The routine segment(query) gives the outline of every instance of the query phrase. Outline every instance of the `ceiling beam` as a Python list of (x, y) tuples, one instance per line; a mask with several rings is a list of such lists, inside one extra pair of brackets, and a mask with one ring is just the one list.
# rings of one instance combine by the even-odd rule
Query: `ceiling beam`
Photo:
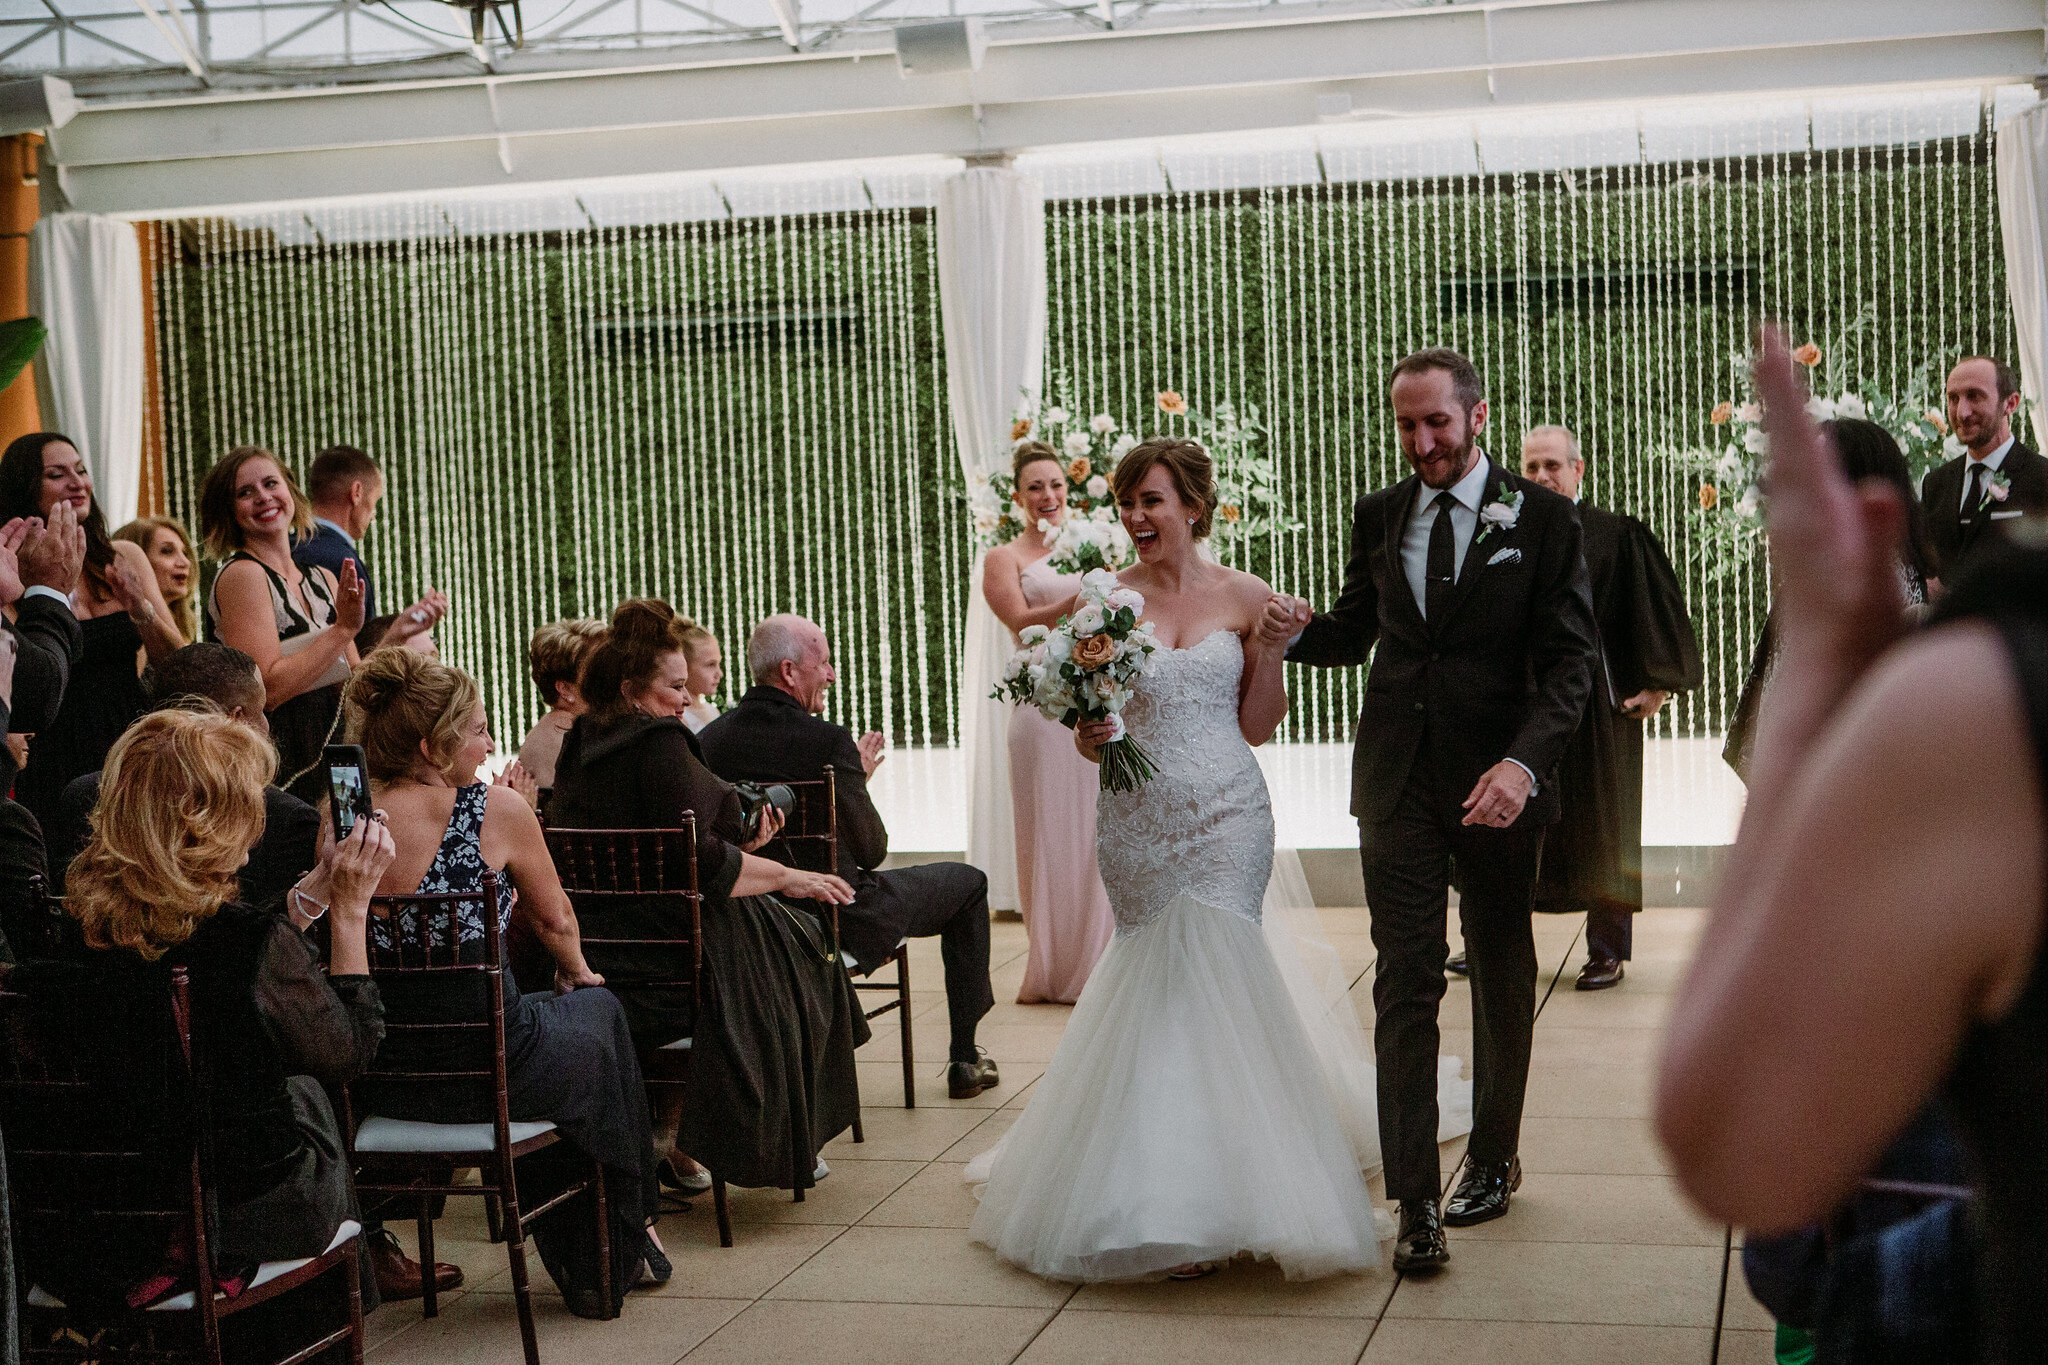
[(89, 106), (50, 141), (66, 192), (81, 209), (141, 216), (247, 203), (585, 180), (613, 176), (914, 154), (979, 155), (1027, 147), (1315, 124), (1320, 96), (1347, 94), (1365, 116), (1402, 116), (1738, 93), (2025, 81), (2044, 67), (2042, 0), (1804, 0), (1532, 0), (1509, 3), (1139, 29), (992, 43), (979, 72), (903, 77), (888, 53), (794, 53), (775, 58), (495, 76), (496, 117), (482, 80), (460, 79), (263, 93), (232, 92)]

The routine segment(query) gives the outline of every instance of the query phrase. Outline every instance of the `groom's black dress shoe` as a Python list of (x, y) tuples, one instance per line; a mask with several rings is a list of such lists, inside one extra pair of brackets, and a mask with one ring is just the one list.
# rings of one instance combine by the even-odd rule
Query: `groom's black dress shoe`
[(1606, 989), (1618, 984), (1623, 979), (1624, 969), (1621, 959), (1594, 956), (1586, 963), (1577, 976), (1575, 990), (1590, 991)]
[(1440, 1268), (1447, 1263), (1450, 1255), (1438, 1207), (1434, 1200), (1420, 1201), (1401, 1201), (1399, 1205), (1398, 1237), (1392, 1259), (1394, 1270), (1404, 1273)]
[(994, 1060), (978, 1050), (979, 1054), (975, 1061), (954, 1061), (949, 1064), (947, 1074), (949, 1097), (955, 1099), (973, 1098), (984, 1090), (1000, 1085), (999, 1071)]
[(1518, 1157), (1490, 1163), (1468, 1161), (1464, 1175), (1444, 1209), (1443, 1220), (1450, 1226), (1471, 1226), (1500, 1217), (1508, 1211), (1511, 1193), (1521, 1184), (1522, 1172)]

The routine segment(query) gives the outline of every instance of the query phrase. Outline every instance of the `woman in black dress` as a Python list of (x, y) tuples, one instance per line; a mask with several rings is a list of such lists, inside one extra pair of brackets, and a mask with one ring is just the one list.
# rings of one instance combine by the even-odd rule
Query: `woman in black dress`
[[(650, 1226), (658, 1199), (644, 1085), (620, 1004), (583, 958), (575, 915), (561, 889), (537, 818), (523, 796), (507, 786), (481, 784), (475, 774), (494, 747), (476, 685), (468, 675), (409, 649), (377, 649), (349, 684), (346, 701), (349, 742), (363, 745), (376, 804), (383, 810), (399, 852), (378, 889), (384, 895), (476, 890), (486, 869), (500, 877), (502, 935), (517, 917), (544, 943), (555, 963), (553, 988), (522, 995), (509, 969), (505, 973), (505, 1021), (510, 1110), (513, 1120), (551, 1120), (574, 1151), (605, 1165), (611, 1211), (612, 1303), (600, 1301), (597, 1245), (587, 1212), (574, 1200), (534, 1222), (536, 1248), (572, 1312), (593, 1319), (615, 1317), (625, 1293), (646, 1273), (660, 1283), (670, 1267)], [(366, 1098), (379, 1114), (436, 1122), (473, 1122), (489, 1119), (481, 1098), (468, 1091), (431, 1096), (411, 1090)], [(570, 1153), (551, 1148), (521, 1161), (521, 1200), (536, 1207), (578, 1174)], [(370, 928), (380, 948), (413, 930), (379, 917)], [(479, 915), (463, 924), (462, 944), (481, 958), (484, 925)]]
[(138, 545), (111, 540), (83, 457), (68, 436), (46, 432), (17, 437), (0, 456), (0, 523), (18, 518), (46, 519), (58, 503), (70, 503), (86, 536), (85, 568), (69, 605), (83, 628), (83, 656), (73, 663), (56, 723), (32, 737), (28, 761), (16, 781), (15, 796), (48, 829), (55, 817), (61, 791), (75, 776), (100, 770), (112, 744), (144, 708), (139, 678), (141, 650), (154, 660), (185, 644), (146, 555)]
[[(321, 1255), (347, 1220), (360, 1220), (339, 1127), (321, 1086), (345, 1084), (367, 1068), (384, 1033), (377, 985), (369, 979), (364, 935), (370, 897), (395, 851), (378, 822), (361, 821), (345, 842), (329, 845), (300, 889), (328, 907), (332, 959), (324, 973), (305, 937), (282, 916), (233, 902), (239, 866), (261, 835), (273, 752), (256, 730), (216, 712), (171, 711), (150, 714), (115, 745), (106, 762), (93, 837), (72, 868), (67, 906), (88, 949), (79, 961), (31, 963), (12, 984), (55, 1009), (85, 1058), (136, 1058), (136, 1039), (156, 1033), (169, 1046), (165, 1003), (171, 966), (188, 968), (194, 1005), (193, 1030), (207, 1102), (203, 1111), (220, 1208), (210, 1243), (224, 1279), (262, 1263)], [(68, 1301), (130, 1297), (148, 1303), (189, 1285), (164, 1272), (162, 1244), (36, 1248), (39, 1274)], [(116, 1088), (133, 1083), (139, 1123), (169, 1096), (150, 1094), (146, 1067), (141, 1074), (106, 1078)], [(375, 1306), (375, 1278), (365, 1273), (364, 1288)]]
[(1771, 418), (1771, 524), (1781, 644), (1769, 705), (1762, 710), (1743, 825), (1693, 966), (1675, 1004), (1658, 1091), (1657, 1126), (1687, 1193), (1712, 1214), (1762, 1235), (1822, 1221), (1851, 1194), (1897, 1133), (1937, 1095), (1948, 1100), (1978, 1175), (1971, 1219), (1981, 1242), (1968, 1311), (1976, 1321), (1971, 1356), (1996, 1363), (2048, 1360), (2048, 782), (2048, 548), (2027, 528), (1950, 586), (1933, 628), (1907, 636), (1897, 557), (1903, 510), (1895, 492), (1849, 481), (1803, 412), (1804, 396), (1782, 337), (1769, 333), (1757, 372)]
[[(853, 1051), (869, 1034), (844, 968), (831, 949), (829, 931), (807, 912), (778, 898), (850, 904), (852, 889), (837, 876), (803, 871), (752, 854), (780, 825), (772, 818), (747, 831), (734, 789), (705, 768), (683, 714), (692, 703), (685, 622), (663, 601), (636, 598), (617, 608), (607, 637), (585, 666), (580, 692), (589, 710), (574, 721), (557, 760), (549, 823), (558, 828), (670, 828), (684, 812), (696, 813), (705, 979), (703, 1013), (691, 1022), (657, 991), (621, 990), (640, 1045), (657, 1047), (691, 1033), (690, 1078), (671, 1117), (677, 1125), (671, 1161), (686, 1190), (702, 1179), (691, 1158), (733, 1185), (799, 1188), (815, 1179), (816, 1152), (857, 1118), (859, 1101)], [(602, 937), (660, 936), (664, 926), (644, 923), (645, 911), (623, 904), (590, 930)]]
[(338, 734), (342, 688), (359, 659), (354, 639), (364, 624), (364, 594), (352, 560), (338, 577), (323, 567), (302, 568), (291, 558), (292, 537), (312, 532), (310, 506), (281, 462), (261, 447), (239, 447), (215, 464), (203, 481), (199, 506), (202, 538), (210, 554), (223, 562), (206, 603), (210, 637), (250, 654), (263, 674), (271, 735), (280, 755), (278, 785), (312, 805), (322, 797), (322, 751)]

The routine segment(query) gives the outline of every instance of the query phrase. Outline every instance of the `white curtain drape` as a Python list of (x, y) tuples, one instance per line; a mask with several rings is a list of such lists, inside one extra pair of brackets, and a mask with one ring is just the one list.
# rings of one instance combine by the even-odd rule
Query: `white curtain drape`
[[(940, 295), (951, 413), (963, 472), (968, 479), (1007, 467), (1011, 448), (1010, 428), (1020, 401), (1036, 399), (1041, 381), (1046, 311), (1043, 195), (1031, 180), (1009, 168), (973, 167), (941, 184), (936, 219)], [(1007, 750), (1008, 709), (988, 700), (995, 679), (1012, 646), (1009, 633), (984, 604), (980, 591), (981, 561), (976, 558), (967, 613), (960, 696), (961, 740), (968, 781), (967, 861), (987, 872), (992, 908), (1019, 908)]]
[(2023, 392), (2038, 431), (2042, 429), (2048, 380), (2048, 261), (2043, 260), (2048, 248), (2048, 191), (2048, 104), (2039, 104), (2004, 122), (1996, 132), (1996, 181), (2008, 285), (2017, 333)]
[(44, 416), (49, 429), (63, 432), (77, 441), (94, 481), (96, 497), (110, 531), (135, 518), (141, 486), (146, 375), (143, 279), (140, 246), (133, 224), (96, 215), (58, 214), (41, 218), (32, 232), (30, 247), (31, 298), (50, 335), (39, 358), (51, 404)]

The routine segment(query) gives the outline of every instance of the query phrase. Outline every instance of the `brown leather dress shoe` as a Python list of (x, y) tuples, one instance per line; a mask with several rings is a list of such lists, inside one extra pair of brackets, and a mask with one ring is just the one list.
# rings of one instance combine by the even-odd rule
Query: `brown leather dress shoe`
[(1624, 975), (1624, 963), (1616, 958), (1595, 957), (1590, 959), (1580, 971), (1576, 979), (1575, 990), (1590, 991), (1607, 989), (1619, 984)]
[[(419, 1299), (424, 1293), (421, 1266), (404, 1252), (395, 1235), (386, 1228), (371, 1239), (371, 1260), (380, 1298), (386, 1302)], [(436, 1293), (445, 1293), (462, 1286), (464, 1273), (454, 1264), (437, 1262), (434, 1267)]]

